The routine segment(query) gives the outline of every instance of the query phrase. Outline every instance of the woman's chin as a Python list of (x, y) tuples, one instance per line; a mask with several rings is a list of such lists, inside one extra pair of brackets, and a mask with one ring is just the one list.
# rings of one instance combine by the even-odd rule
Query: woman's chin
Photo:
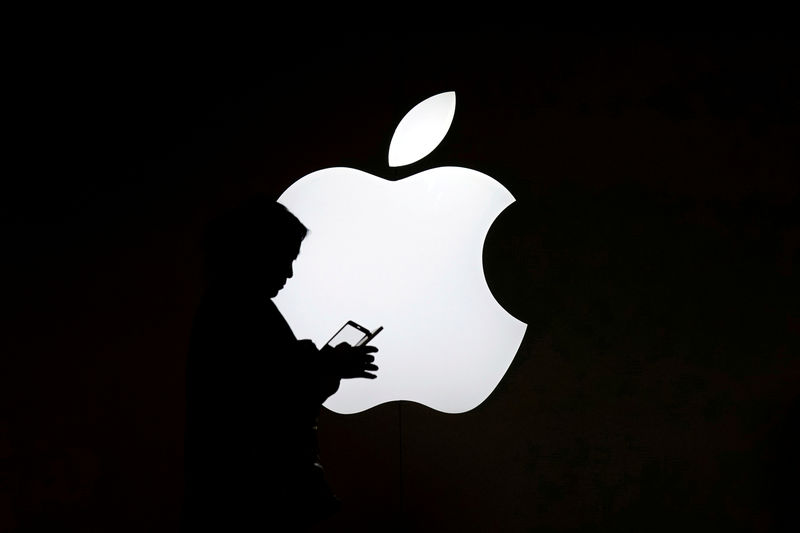
[(284, 285), (281, 285), (279, 288), (271, 290), (270, 293), (269, 297), (272, 298), (274, 298), (284, 287)]

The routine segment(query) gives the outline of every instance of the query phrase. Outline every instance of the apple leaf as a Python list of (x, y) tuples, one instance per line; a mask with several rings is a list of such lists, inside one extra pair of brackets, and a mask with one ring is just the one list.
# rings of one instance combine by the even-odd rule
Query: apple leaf
[(395, 131), (390, 144), (388, 159), (390, 167), (404, 166), (420, 160), (434, 150), (444, 138), (450, 127), (454, 116), (456, 99), (454, 90), (435, 95), (419, 103), (408, 112), (399, 123)]

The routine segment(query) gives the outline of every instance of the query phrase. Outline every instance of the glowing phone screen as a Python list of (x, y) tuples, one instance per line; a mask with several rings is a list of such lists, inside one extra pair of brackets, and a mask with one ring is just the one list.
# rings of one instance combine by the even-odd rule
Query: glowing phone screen
[(348, 322), (338, 331), (328, 343), (330, 346), (336, 346), (342, 343), (346, 343), (352, 346), (357, 346), (368, 334)]

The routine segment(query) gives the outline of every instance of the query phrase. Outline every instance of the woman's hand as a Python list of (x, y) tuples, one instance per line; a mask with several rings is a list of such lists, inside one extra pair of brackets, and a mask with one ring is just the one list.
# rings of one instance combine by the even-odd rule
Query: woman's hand
[(341, 343), (335, 347), (325, 346), (321, 351), (324, 363), (330, 373), (342, 379), (359, 378), (374, 379), (378, 376), (372, 372), (378, 371), (378, 367), (373, 363), (375, 358), (371, 354), (378, 351), (378, 348), (374, 346), (361, 346), (353, 347), (346, 343)]

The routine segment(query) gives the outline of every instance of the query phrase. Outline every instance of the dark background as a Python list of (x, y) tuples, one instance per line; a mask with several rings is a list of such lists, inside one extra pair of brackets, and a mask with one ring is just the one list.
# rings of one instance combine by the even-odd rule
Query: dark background
[[(798, 39), (784, 31), (547, 30), (536, 26), (482, 26), (465, 31), (332, 25), (288, 27), (276, 18), (242, 32), (184, 21), (163, 26), (130, 24), (122, 14), (102, 26), (52, 24), (24, 34), (10, 46), (6, 69), (9, 163), (2, 182), (2, 381), (0, 529), (16, 531), (176, 531), (181, 503), (185, 353), (193, 313), (201, 292), (199, 235), (211, 216), (257, 191), (278, 196), (291, 182), (320, 167), (349, 166), (395, 180), (441, 164), (475, 168), (502, 182), (518, 199), (493, 225), (483, 251), (487, 280), (498, 301), (529, 326), (519, 352), (501, 384), (481, 406), (463, 415), (446, 415), (413, 403), (388, 404), (351, 417), (324, 412), (319, 425), (323, 462), (346, 509), (328, 525), (343, 530), (564, 531), (781, 530), (795, 521), (789, 509), (796, 500), (800, 309), (796, 276), (800, 235), (798, 215)], [(456, 116), (440, 147), (418, 163), (390, 172), (385, 161), (395, 125), (417, 102), (447, 89), (457, 91)]]

